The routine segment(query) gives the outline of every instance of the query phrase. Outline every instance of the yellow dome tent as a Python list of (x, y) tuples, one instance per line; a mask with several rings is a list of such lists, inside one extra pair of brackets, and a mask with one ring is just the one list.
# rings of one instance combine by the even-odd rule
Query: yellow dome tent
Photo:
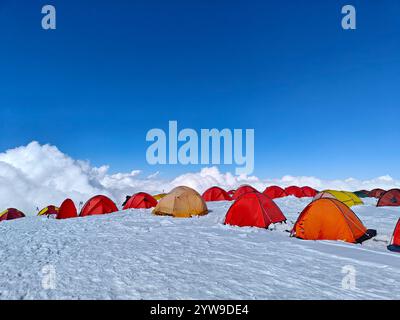
[(333, 198), (338, 200), (350, 207), (357, 205), (362, 205), (363, 203), (361, 199), (356, 195), (352, 192), (345, 191), (329, 190), (324, 190), (316, 195), (313, 200), (315, 200), (323, 198)]
[(198, 215), (206, 215), (208, 212), (208, 210), (205, 202), (201, 195), (194, 190), (188, 187), (181, 186), (173, 189), (164, 197), (160, 200), (158, 204), (153, 211), (153, 214), (158, 215), (166, 215), (175, 217), (186, 218)]

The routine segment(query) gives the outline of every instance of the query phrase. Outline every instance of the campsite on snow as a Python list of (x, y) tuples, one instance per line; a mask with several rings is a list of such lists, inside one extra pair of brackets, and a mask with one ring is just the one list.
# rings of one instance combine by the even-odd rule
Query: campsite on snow
[[(347, 192), (328, 190), (319, 192), (309, 187), (287, 187), (269, 186), (262, 193), (247, 184), (235, 190), (226, 191), (218, 187), (212, 187), (201, 195), (190, 187), (178, 187), (165, 194), (151, 195), (142, 191), (127, 198), (121, 209), (109, 198), (101, 195), (90, 198), (78, 213), (72, 199), (66, 199), (59, 208), (53, 205), (41, 209), (38, 216), (26, 216), (17, 209), (9, 208), (0, 215), (1, 248), (0, 255), (2, 263), (0, 286), (0, 299), (389, 299), (400, 299), (400, 223), (396, 223), (399, 217), (400, 189)], [(54, 287), (46, 288), (43, 284), (43, 278), (49, 270), (53, 272)], [(348, 282), (348, 274), (355, 278)]]

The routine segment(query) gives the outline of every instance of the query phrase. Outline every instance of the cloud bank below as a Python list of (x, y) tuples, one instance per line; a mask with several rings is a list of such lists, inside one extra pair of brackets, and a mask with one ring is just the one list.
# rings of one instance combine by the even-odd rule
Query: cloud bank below
[(189, 186), (201, 192), (214, 185), (220, 186), (226, 189), (232, 189), (244, 184), (250, 184), (262, 191), (267, 185), (279, 185), (283, 187), (291, 185), (308, 185), (319, 190), (330, 188), (344, 190), (372, 189), (378, 187), (385, 189), (400, 187), (400, 182), (387, 175), (369, 180), (359, 180), (352, 178), (341, 180), (322, 180), (315, 177), (296, 177), (288, 175), (277, 179), (264, 179), (254, 176), (237, 176), (230, 173), (221, 173), (217, 167), (203, 168), (198, 172), (183, 174), (172, 180), (162, 180), (157, 173), (143, 178), (140, 169), (125, 173), (109, 174), (109, 166), (93, 167), (86, 161), (76, 160), (61, 152), (57, 147), (49, 145), (42, 145), (34, 141), (25, 146), (12, 149), (0, 154), (0, 211), (9, 207), (15, 207), (30, 215), (36, 214), (36, 208), (41, 208), (50, 204), (59, 205), (67, 197), (71, 198), (77, 203), (84, 202), (92, 196), (98, 194), (103, 194), (111, 197), (119, 206), (126, 196), (141, 191), (152, 193), (166, 192), (179, 185)]

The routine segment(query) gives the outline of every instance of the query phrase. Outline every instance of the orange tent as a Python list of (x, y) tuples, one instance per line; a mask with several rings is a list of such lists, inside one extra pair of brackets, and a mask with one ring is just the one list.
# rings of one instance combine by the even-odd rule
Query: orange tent
[(71, 199), (66, 199), (61, 205), (57, 214), (56, 218), (59, 219), (65, 219), (77, 217), (77, 211), (76, 207), (74, 203)]
[(347, 206), (338, 200), (326, 198), (322, 198), (311, 203), (304, 209), (298, 218), (292, 230), (291, 235), (304, 240), (339, 240), (352, 243), (360, 243), (376, 235), (376, 230), (367, 230), (353, 211)]
[(208, 189), (204, 192), (202, 196), (204, 200), (205, 201), (209, 202), (214, 201), (231, 201), (232, 199), (230, 195), (223, 189), (219, 187), (215, 186)]
[(103, 195), (99, 195), (94, 197), (93, 197), (86, 202), (81, 211), (80, 216), (86, 216), (93, 215), (106, 214), (118, 211), (117, 207), (113, 201), (107, 197)]
[(249, 193), (256, 192), (254, 193), (258, 193), (260, 192), (253, 187), (249, 185), (242, 185), (235, 191), (232, 197), (235, 201), (237, 199), (244, 194)]

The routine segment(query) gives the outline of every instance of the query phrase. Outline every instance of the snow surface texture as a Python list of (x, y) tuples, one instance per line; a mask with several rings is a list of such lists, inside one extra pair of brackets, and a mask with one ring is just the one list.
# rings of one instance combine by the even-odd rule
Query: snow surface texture
[(109, 166), (93, 167), (88, 162), (73, 159), (59, 150), (54, 146), (41, 145), (35, 141), (25, 146), (13, 149), (0, 154), (0, 211), (13, 206), (28, 215), (37, 215), (36, 207), (40, 209), (51, 204), (59, 206), (66, 197), (73, 199), (76, 203), (85, 202), (91, 197), (97, 194), (105, 194), (121, 205), (126, 196), (141, 191), (153, 193), (167, 192), (178, 185), (185, 185), (193, 188), (199, 192), (203, 192), (211, 186), (217, 185), (228, 190), (244, 184), (250, 184), (262, 192), (267, 186), (276, 184), (283, 187), (291, 185), (303, 186), (308, 185), (319, 190), (328, 189), (347, 190), (351, 191), (378, 188), (388, 189), (400, 186), (400, 182), (388, 176), (384, 176), (369, 180), (362, 181), (351, 178), (344, 180), (323, 180), (313, 177), (295, 177), (287, 175), (279, 179), (263, 179), (253, 176), (236, 176), (230, 173), (221, 173), (216, 167), (204, 168), (200, 172), (183, 174), (172, 180), (163, 179), (158, 172), (144, 178), (139, 169), (128, 173), (109, 174)]
[[(359, 245), (330, 241), (306, 241), (288, 237), (291, 228), (299, 213), (311, 200), (288, 197), (276, 201), (288, 219), (288, 225), (278, 225), (272, 230), (252, 228), (241, 228), (223, 225), (224, 217), (231, 202), (207, 203), (211, 212), (206, 216), (187, 219), (153, 216), (150, 210), (130, 210), (107, 215), (63, 220), (50, 219), (43, 217), (30, 217), (0, 223), (0, 262), (0, 299), (400, 299), (400, 255), (386, 250), (397, 219), (400, 215), (400, 208), (375, 208), (376, 199), (366, 199), (367, 205), (352, 207), (367, 227), (378, 229), (378, 237)], [(355, 270), (355, 288), (349, 290), (341, 286), (345, 275), (342, 270), (351, 267)], [(49, 267), (55, 271), (51, 289), (43, 285), (43, 281), (48, 273)]]

